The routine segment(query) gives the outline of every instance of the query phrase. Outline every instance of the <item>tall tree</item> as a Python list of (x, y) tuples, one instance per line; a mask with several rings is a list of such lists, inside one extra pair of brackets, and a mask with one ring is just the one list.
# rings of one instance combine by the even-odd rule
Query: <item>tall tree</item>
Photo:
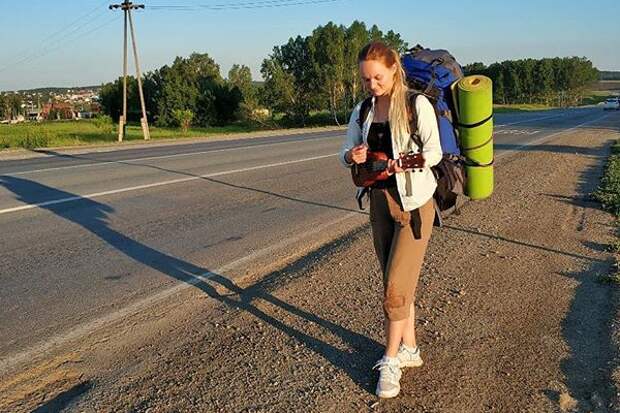
[(409, 44), (401, 38), (400, 34), (393, 31), (394, 30), (389, 30), (383, 37), (382, 39), (387, 45), (396, 50), (401, 54), (406, 52), (409, 48)]
[(277, 112), (285, 113), (290, 115), (293, 113), (292, 109), (294, 106), (296, 97), (295, 92), (295, 81), (294, 76), (286, 71), (281, 63), (275, 58), (264, 59), (261, 67), (261, 71), (264, 81), (262, 97), (263, 104), (272, 109), (272, 116)]
[[(273, 77), (274, 74), (267, 72), (272, 69), (276, 70), (277, 79), (282, 80), (288, 79), (292, 81), (293, 85), (293, 90), (288, 90), (284, 92), (292, 92), (292, 94), (280, 94), (280, 97), (288, 96), (291, 105), (285, 112), (293, 122), (299, 123), (305, 126), (310, 110), (319, 107), (320, 94), (317, 88), (316, 73), (312, 64), (308, 45), (309, 37), (304, 38), (298, 35), (296, 38), (290, 38), (286, 44), (274, 47), (273, 51), (269, 58), (263, 62), (263, 75), (266, 81), (266, 88), (268, 84), (268, 78)], [(280, 69), (287, 76), (279, 76)], [(270, 59), (273, 63), (269, 63)]]
[(337, 113), (345, 94), (345, 54), (344, 56), (345, 31), (344, 27), (329, 22), (326, 26), (320, 26), (314, 30), (308, 41), (308, 46), (313, 68), (317, 88), (325, 98), (329, 109), (336, 124), (340, 124)]
[(383, 33), (375, 23), (370, 29), (369, 32), (369, 40), (372, 41), (383, 40)]
[(239, 114), (239, 119), (246, 120), (252, 119), (259, 106), (257, 86), (253, 82), (250, 68), (244, 65), (234, 64), (230, 70), (228, 76), (228, 81), (233, 88), (237, 88), (241, 95), (241, 100)]
[(363, 86), (360, 79), (358, 64), (358, 56), (359, 52), (369, 41), (370, 36), (365, 24), (356, 20), (346, 29), (344, 58), (345, 60), (345, 70), (344, 79), (347, 92), (347, 100), (345, 104), (347, 108), (351, 108), (358, 102)]
[[(102, 85), (99, 95), (101, 104), (104, 112), (115, 120), (118, 120), (122, 112), (123, 82), (123, 78), (119, 77), (116, 81)], [(138, 98), (138, 88), (136, 78), (132, 76), (128, 76), (127, 87), (127, 108), (128, 120), (133, 121), (139, 120), (141, 115)]]
[(191, 110), (195, 115), (195, 122), (202, 126), (208, 126), (219, 122), (219, 113), (215, 105), (216, 94), (215, 90), (221, 86), (223, 82), (218, 66), (208, 54), (200, 54), (194, 53), (188, 58), (177, 57), (171, 67), (164, 66), (161, 70), (163, 84), (160, 96), (158, 100), (159, 123), (163, 125), (171, 125), (175, 123), (174, 110)]

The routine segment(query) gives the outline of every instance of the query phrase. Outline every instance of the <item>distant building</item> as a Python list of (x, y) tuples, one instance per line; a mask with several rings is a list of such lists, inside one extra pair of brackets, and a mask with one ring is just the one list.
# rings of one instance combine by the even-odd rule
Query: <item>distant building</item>
[(48, 103), (44, 105), (41, 111), (41, 115), (43, 119), (48, 120), (67, 120), (74, 119), (75, 115), (73, 107), (71, 104), (62, 102), (54, 102), (52, 103)]
[(43, 119), (43, 117), (40, 111), (38, 110), (32, 110), (27, 113), (27, 120), (32, 121), (42, 121)]
[(76, 112), (75, 113), (75, 118), (78, 119), (91, 119), (95, 117), (96, 115), (96, 113), (92, 111), (78, 111)]

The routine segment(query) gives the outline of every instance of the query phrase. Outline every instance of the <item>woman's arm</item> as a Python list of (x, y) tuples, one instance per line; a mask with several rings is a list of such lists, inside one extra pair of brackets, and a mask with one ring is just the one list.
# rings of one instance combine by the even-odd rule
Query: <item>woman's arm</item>
[(339, 159), (342, 164), (346, 167), (351, 167), (352, 164), (348, 162), (345, 158), (346, 153), (355, 147), (361, 144), (363, 140), (362, 137), (362, 131), (358, 122), (360, 108), (362, 107), (360, 102), (354, 109), (351, 115), (348, 126), (346, 138), (342, 145), (339, 155)]
[(417, 132), (423, 143), (423, 149), (422, 153), (425, 160), (425, 167), (431, 167), (436, 165), (441, 161), (443, 154), (441, 147), (437, 118), (433, 106), (425, 96), (419, 95), (416, 99), (417, 121)]

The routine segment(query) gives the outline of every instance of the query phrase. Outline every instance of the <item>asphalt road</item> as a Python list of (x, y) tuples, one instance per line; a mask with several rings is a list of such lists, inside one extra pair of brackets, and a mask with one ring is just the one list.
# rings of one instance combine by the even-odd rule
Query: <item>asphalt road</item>
[[(340, 166), (335, 156), (343, 139), (343, 132), (321, 132), (300, 135), (188, 144), (75, 155), (49, 152), (46, 157), (0, 161), (0, 369), (0, 373), (33, 354), (46, 351), (66, 340), (89, 332), (142, 306), (152, 305), (167, 294), (215, 272), (234, 278), (249, 268), (260, 272), (260, 266), (280, 260), (307, 244), (309, 237), (330, 238), (331, 231), (346, 229), (367, 220), (365, 213), (357, 211), (348, 172)], [(509, 153), (525, 150), (572, 128), (585, 127), (618, 113), (605, 113), (599, 108), (578, 109), (496, 115), (495, 136), (497, 167)]]

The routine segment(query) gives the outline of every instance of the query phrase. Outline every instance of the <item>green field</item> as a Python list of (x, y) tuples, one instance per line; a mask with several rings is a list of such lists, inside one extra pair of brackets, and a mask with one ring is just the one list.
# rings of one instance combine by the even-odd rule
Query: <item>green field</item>
[(504, 105), (500, 104), (494, 104), (493, 107), (494, 113), (524, 112), (537, 111), (555, 109), (555, 107), (545, 105), (541, 104), (508, 104)]
[[(0, 124), (0, 150), (10, 148), (23, 148), (30, 149), (48, 147), (58, 147), (113, 143), (117, 141), (117, 126), (109, 124), (102, 125), (93, 120), (83, 120), (79, 121), (61, 121), (34, 123), (25, 123), (10, 125)], [(216, 135), (249, 132), (259, 130), (259, 128), (240, 124), (223, 127), (194, 128), (185, 133), (175, 128), (167, 128), (149, 127), (152, 140), (163, 139), (177, 139), (197, 137), (206, 137)], [(137, 141), (143, 139), (140, 125), (128, 125), (125, 141)]]
[[(509, 104), (505, 105), (499, 104), (494, 104), (494, 112), (497, 113), (520, 112), (539, 111), (544, 110), (557, 109), (558, 107), (541, 104)], [(620, 90), (589, 90), (584, 96), (581, 105), (596, 105), (606, 100), (607, 98), (617, 96)]]

